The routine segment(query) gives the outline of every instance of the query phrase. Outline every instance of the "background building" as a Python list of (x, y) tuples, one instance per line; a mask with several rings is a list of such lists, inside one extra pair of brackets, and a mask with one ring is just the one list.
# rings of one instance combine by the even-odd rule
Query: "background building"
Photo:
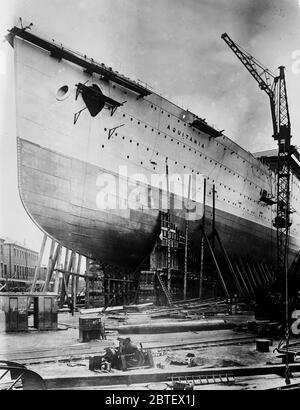
[(4, 239), (1, 239), (0, 237), (0, 277), (3, 277), (4, 275), (4, 256), (3, 258), (4, 252), (3, 248), (4, 243)]
[(19, 243), (4, 240), (0, 238), (0, 252), (1, 274), (1, 278), (10, 278), (28, 280), (32, 279), (34, 275), (35, 268), (37, 265), (38, 257), (38, 253), (32, 250), (18, 244)]

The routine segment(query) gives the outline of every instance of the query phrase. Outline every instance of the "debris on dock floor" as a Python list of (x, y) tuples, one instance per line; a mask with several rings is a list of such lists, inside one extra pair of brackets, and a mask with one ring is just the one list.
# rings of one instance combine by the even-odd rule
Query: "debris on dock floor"
[[(224, 301), (219, 301), (202, 303), (194, 301), (171, 307), (158, 307), (151, 304), (139, 306), (120, 307), (108, 309), (104, 312), (100, 309), (83, 309), (73, 315), (69, 313), (59, 313), (58, 330), (54, 332), (38, 332), (29, 325), (28, 333), (11, 333), (1, 334), (2, 351), (0, 355), (0, 360), (9, 360), (22, 364), (42, 377), (50, 389), (65, 385), (71, 388), (79, 387), (88, 389), (91, 384), (96, 388), (122, 389), (130, 383), (132, 389), (138, 389), (157, 382), (164, 383), (167, 388), (172, 388), (172, 380), (183, 373), (189, 376), (191, 371), (200, 380), (194, 385), (195, 389), (205, 388), (203, 371), (214, 368), (222, 373), (225, 368), (246, 369), (250, 367), (264, 367), (281, 366), (281, 359), (273, 351), (276, 344), (275, 339), (268, 339), (270, 343), (270, 350), (264, 353), (257, 351), (257, 333), (253, 331), (254, 316), (252, 311), (241, 311), (231, 315)], [(94, 371), (90, 369), (91, 357), (100, 358), (106, 354), (108, 349), (117, 349), (120, 337), (129, 339), (134, 346), (151, 352), (153, 366), (145, 365), (124, 369), (111, 366), (99, 366)], [(227, 373), (228, 381), (215, 377), (214, 383), (207, 379), (206, 388), (230, 387), (236, 389), (265, 388), (275, 381), (264, 369), (264, 375), (239, 376), (239, 371), (235, 370), (237, 375), (233, 378)], [(99, 317), (105, 326), (106, 340), (97, 339), (82, 343), (79, 339), (80, 317), (90, 318)], [(136, 382), (132, 375), (144, 374), (140, 380), (145, 380), (145, 384)], [(211, 328), (204, 327), (208, 323), (214, 323), (218, 325)], [(144, 334), (136, 330), (147, 327), (148, 331)], [(214, 314), (210, 314), (213, 307), (218, 311)], [(163, 334), (158, 332), (158, 328), (164, 328)], [(277, 380), (273, 386), (282, 386)], [(236, 381), (243, 376), (244, 382)]]

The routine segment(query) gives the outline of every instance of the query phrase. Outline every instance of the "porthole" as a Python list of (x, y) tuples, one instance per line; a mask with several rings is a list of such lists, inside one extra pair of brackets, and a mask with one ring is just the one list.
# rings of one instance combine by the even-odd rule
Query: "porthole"
[(69, 97), (71, 91), (68, 85), (64, 85), (58, 89), (56, 94), (56, 98), (58, 101), (62, 101)]

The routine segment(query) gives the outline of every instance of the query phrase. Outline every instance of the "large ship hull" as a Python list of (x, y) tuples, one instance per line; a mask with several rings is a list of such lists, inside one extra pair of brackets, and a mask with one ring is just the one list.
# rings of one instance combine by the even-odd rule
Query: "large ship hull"
[[(151, 251), (160, 232), (159, 210), (140, 211), (135, 209), (121, 210), (117, 213), (110, 210), (99, 210), (96, 205), (97, 190), (96, 183), (97, 178), (104, 170), (100, 168), (49, 150), (19, 138), (18, 143), (18, 152), (20, 168), (20, 192), (24, 205), (34, 221), (38, 221), (39, 226), (49, 234), (60, 241), (65, 246), (91, 258), (100, 258), (108, 263), (126, 267), (138, 265), (145, 256)], [(238, 217), (232, 214), (217, 210), (216, 215), (216, 225), (225, 244), (229, 254), (254, 259), (271, 264), (276, 258), (276, 238), (274, 230)], [(202, 204), (198, 204), (199, 208), (196, 220), (190, 222), (190, 233), (195, 250), (200, 243), (200, 230), (203, 208)], [(177, 218), (178, 226), (184, 229), (185, 219), (181, 212), (177, 212)], [(206, 208), (208, 233), (210, 231), (212, 208)], [(292, 243), (293, 257), (297, 250), (296, 244)], [(83, 177), (83, 168), (88, 178)]]
[[(39, 227), (66, 247), (86, 256), (119, 266), (135, 267), (151, 252), (160, 233), (159, 211), (164, 210), (160, 197), (166, 198), (168, 191), (151, 184), (153, 174), (165, 175), (167, 162), (170, 176), (176, 176), (181, 183), (186, 175), (207, 179), (207, 200), (206, 205), (207, 229), (210, 229), (212, 206), (212, 185), (216, 186), (216, 225), (228, 253), (275, 265), (276, 259), (276, 231), (272, 226), (275, 209), (260, 201), (262, 190), (275, 195), (275, 176), (269, 168), (224, 135), (212, 136), (192, 126), (195, 116), (154, 93), (142, 97), (124, 87), (85, 71), (77, 65), (51, 55), (36, 45), (15, 36), (18, 154), (19, 188), (22, 201), (27, 212)], [(201, 184), (192, 185), (191, 200), (187, 198), (186, 190), (177, 184), (170, 190), (174, 205), (173, 214), (179, 227), (183, 230), (188, 213), (180, 204), (187, 201), (192, 202), (194, 209), (189, 215), (190, 223), (189, 231), (192, 245), (196, 252), (199, 248), (200, 228), (203, 215), (203, 188)], [(82, 97), (78, 92), (78, 83), (97, 86), (109, 98), (122, 104), (115, 110), (104, 109), (93, 117), (87, 109)], [(146, 190), (151, 198), (146, 204), (137, 199), (130, 202), (123, 192), (110, 190), (107, 194), (106, 202), (115, 204), (104, 209), (99, 203), (99, 192), (103, 191), (103, 178), (110, 176), (118, 187), (121, 179), (131, 186), (131, 191), (137, 187)], [(293, 260), (299, 249), (299, 217), (296, 211), (291, 236), (289, 261)], [(294, 176), (293, 185), (293, 206), (297, 211), (298, 205), (299, 182)], [(126, 176), (120, 174), (120, 169), (126, 169)], [(145, 179), (138, 183), (141, 174)], [(67, 92), (60, 98), (65, 88)]]

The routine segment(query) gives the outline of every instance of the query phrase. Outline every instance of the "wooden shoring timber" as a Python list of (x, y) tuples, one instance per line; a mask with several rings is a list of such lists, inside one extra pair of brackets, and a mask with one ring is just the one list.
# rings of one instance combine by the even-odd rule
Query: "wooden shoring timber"
[(207, 236), (203, 230), (202, 229), (202, 234), (212, 258), (214, 263), (217, 270), (218, 275), (223, 289), (226, 296), (227, 297), (229, 297), (230, 296), (224, 279), (220, 268), (214, 253), (210, 243)]
[(269, 278), (266, 273), (263, 267), (263, 264), (262, 263), (258, 263), (257, 265), (259, 270), (260, 268), (260, 271), (263, 277), (265, 284), (268, 284), (270, 282)]
[(251, 295), (251, 292), (250, 292), (247, 284), (243, 275), (240, 270), (240, 269), (234, 257), (231, 258), (232, 263), (235, 268), (235, 270), (238, 275), (240, 279), (241, 284), (242, 283), (245, 290), (245, 294), (249, 296)]
[[(60, 273), (58, 272), (56, 272), (55, 280), (54, 285), (54, 293), (59, 294), (60, 277)], [(62, 255), (63, 247), (61, 247), (60, 251), (57, 258), (56, 263), (54, 267), (53, 271), (55, 271), (55, 268), (59, 268), (60, 267), (60, 263)]]
[[(77, 266), (76, 273), (79, 275), (80, 274), (81, 266), (82, 259), (82, 255), (79, 254), (78, 257), (77, 262)], [(76, 279), (76, 293), (78, 293), (79, 283), (79, 276), (77, 276)]]
[(265, 273), (263, 269), (262, 268), (261, 263), (256, 262), (258, 263), (255, 264), (256, 269), (259, 273), (262, 283), (263, 284), (267, 284), (269, 282), (268, 278)]
[(276, 273), (274, 270), (273, 266), (270, 266), (270, 269), (272, 277), (275, 279), (277, 274)]
[(260, 274), (256, 268), (255, 263), (253, 262), (251, 262), (250, 265), (252, 267), (252, 271), (256, 278), (257, 279), (258, 287), (262, 285), (263, 282), (261, 276), (260, 278)]
[[(40, 250), (36, 267), (35, 266), (34, 276), (30, 291), (34, 293), (35, 289), (39, 274), (41, 266), (45, 248), (47, 240), (47, 236), (48, 235), (44, 234)], [(27, 308), (29, 309), (32, 299), (33, 298), (29, 297), (27, 303)]]
[(240, 268), (242, 274), (247, 283), (250, 294), (251, 295), (255, 294), (254, 293), (254, 289), (252, 285), (252, 283), (249, 278), (247, 270), (245, 268), (243, 261), (241, 257), (239, 257), (237, 261), (238, 265)]
[[(67, 291), (66, 284), (67, 284), (65, 278), (63, 274), (62, 287), (61, 285), (60, 303), (60, 307), (62, 307), (64, 303), (65, 299), (65, 296)], [(68, 266), (70, 250), (66, 248), (65, 251), (64, 269), (66, 271), (68, 270)]]
[(46, 276), (43, 290), (46, 292), (48, 291), (49, 285), (52, 278), (53, 272), (61, 253), (62, 247), (60, 244), (57, 244), (55, 252), (52, 258), (51, 257), (51, 261), (49, 257), (49, 263)]
[(269, 279), (271, 282), (275, 280), (275, 275), (271, 268), (270, 269), (269, 265), (265, 263), (264, 266), (263, 264), (266, 273), (269, 278)]
[(272, 282), (275, 278), (273, 274), (269, 269), (268, 265), (265, 263), (262, 265), (267, 276), (270, 282)]
[(80, 278), (81, 277), (85, 279), (93, 279), (94, 277), (93, 275), (89, 274), (81, 274), (76, 272), (64, 270), (65, 269), (59, 269), (55, 268), (54, 271), (65, 274), (66, 275), (78, 277)]
[(259, 284), (255, 275), (248, 261), (246, 259), (244, 262), (245, 270), (247, 271), (249, 280), (250, 280), (253, 288), (254, 294), (255, 292), (255, 288), (256, 290), (259, 286)]
[(260, 264), (259, 263), (255, 263), (254, 266), (260, 278), (262, 285), (266, 284), (267, 283), (268, 283), (267, 279), (265, 275), (265, 274), (261, 268)]
[(67, 269), (70, 273), (71, 274), (67, 274), (66, 281), (67, 285), (69, 285), (69, 282), (70, 276), (74, 271), (74, 266), (76, 262), (76, 252), (74, 251), (72, 251), (71, 254), (69, 261), (68, 269)]
[(51, 267), (53, 258), (54, 257), (55, 245), (56, 241), (52, 239), (50, 249), (48, 262), (47, 269), (46, 273), (45, 280), (43, 288), (45, 288), (46, 283), (48, 280)]
[(265, 270), (270, 279), (270, 282), (274, 282), (276, 279), (276, 274), (273, 269), (272, 267), (267, 264), (264, 264)]
[(233, 278), (237, 289), (239, 294), (239, 296), (244, 296), (244, 293), (239, 281), (229, 257), (225, 248), (222, 242), (219, 234), (216, 229), (215, 231), (214, 229), (214, 237), (215, 235), (217, 239), (221, 249), (224, 255), (231, 274)]
[(75, 254), (72, 261), (72, 265), (71, 274), (69, 275), (69, 279), (71, 276), (71, 298), (73, 306), (73, 308), (74, 308), (72, 313), (73, 313), (75, 308), (76, 302), (76, 293), (75, 289), (76, 283), (76, 278), (74, 274), (76, 270), (77, 261), (76, 259), (77, 257), (76, 252)]
[(60, 280), (60, 273), (57, 271), (56, 270), (54, 285), (54, 290), (53, 288), (54, 293), (59, 294)]
[(268, 284), (271, 282), (272, 282), (272, 278), (268, 275), (264, 267), (263, 263), (257, 263), (256, 265), (258, 269), (261, 273), (261, 277), (263, 278), (263, 283)]
[(81, 265), (81, 255), (78, 254), (77, 257), (77, 262), (76, 259), (76, 254), (75, 254), (73, 266), (74, 266), (74, 271), (72, 274), (72, 293), (73, 307), (75, 311), (76, 305), (77, 293), (78, 291), (79, 277)]
[(259, 283), (258, 279), (253, 271), (253, 267), (252, 269), (249, 261), (245, 261), (245, 268), (248, 272), (248, 276), (252, 283), (254, 291), (255, 291), (255, 289), (259, 287)]

